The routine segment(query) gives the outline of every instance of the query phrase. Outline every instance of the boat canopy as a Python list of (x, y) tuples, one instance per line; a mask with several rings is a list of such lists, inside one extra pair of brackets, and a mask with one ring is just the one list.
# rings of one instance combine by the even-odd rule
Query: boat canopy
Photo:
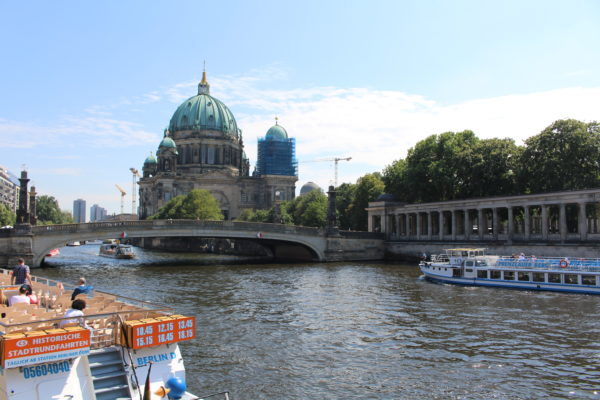
[(448, 257), (457, 258), (468, 258), (481, 256), (485, 256), (485, 248), (454, 248), (452, 249), (446, 249), (446, 253)]

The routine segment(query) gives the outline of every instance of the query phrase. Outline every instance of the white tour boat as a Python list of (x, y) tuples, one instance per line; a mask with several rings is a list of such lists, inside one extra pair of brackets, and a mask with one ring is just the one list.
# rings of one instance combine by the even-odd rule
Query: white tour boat
[[(82, 400), (169, 399), (195, 400), (200, 398), (186, 391), (184, 362), (178, 342), (194, 339), (196, 335), (196, 319), (176, 314), (171, 308), (99, 291), (86, 295), (77, 295), (86, 301), (84, 316), (65, 320), (63, 316), (71, 304), (72, 287), (66, 288), (59, 282), (33, 276), (33, 287), (40, 304), (13, 304), (10, 308), (0, 304), (0, 400), (42, 400), (59, 399)], [(3, 301), (18, 292), (19, 286), (11, 285), (9, 270), (0, 270), (0, 292)], [(208, 397), (228, 399), (227, 391)]]
[(426, 278), (432, 281), (446, 283), (519, 289), (569, 292), (591, 294), (600, 294), (600, 259), (537, 258), (534, 256), (526, 257), (522, 254), (518, 257), (510, 257), (486, 255), (484, 248), (455, 248), (446, 250), (445, 254), (432, 256), (431, 261), (422, 260), (419, 266)]
[(107, 244), (100, 244), (99, 255), (101, 256), (114, 258), (121, 259), (131, 259), (135, 258), (135, 254), (133, 250), (132, 246), (118, 243), (111, 243)]

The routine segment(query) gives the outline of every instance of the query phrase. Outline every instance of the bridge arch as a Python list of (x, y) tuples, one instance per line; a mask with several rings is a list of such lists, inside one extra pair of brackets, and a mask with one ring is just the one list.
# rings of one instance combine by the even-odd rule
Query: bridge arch
[(276, 253), (291, 246), (306, 250), (302, 254), (308, 255), (315, 261), (326, 261), (325, 253), (327, 242), (324, 231), (317, 228), (301, 227), (277, 224), (239, 222), (229, 221), (172, 220), (146, 220), (142, 221), (117, 221), (62, 225), (40, 226), (33, 227), (33, 266), (39, 266), (50, 249), (64, 246), (67, 242), (74, 241), (118, 238), (124, 231), (130, 238), (161, 237), (196, 237), (219, 238), (242, 239), (255, 241), (272, 249)]

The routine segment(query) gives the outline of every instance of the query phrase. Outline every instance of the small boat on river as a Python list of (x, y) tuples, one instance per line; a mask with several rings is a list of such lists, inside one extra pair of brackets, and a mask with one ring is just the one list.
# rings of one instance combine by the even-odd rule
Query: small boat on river
[[(32, 286), (39, 300), (38, 304), (19, 303), (8, 307), (3, 305), (0, 322), (0, 399), (24, 399), (33, 400), (66, 399), (77, 400), (158, 399), (172, 399), (195, 400), (200, 398), (186, 391), (186, 374), (180, 342), (194, 339), (196, 335), (196, 317), (179, 315), (170, 307), (96, 290), (86, 295), (79, 294), (77, 298), (87, 302), (82, 313), (65, 318), (65, 311), (72, 306), (71, 296), (74, 286), (48, 279), (32, 276)], [(0, 295), (4, 300), (18, 293), (19, 285), (11, 285), (11, 270), (0, 270)], [(227, 392), (222, 392), (220, 397), (209, 396), (213, 399), (228, 399)]]
[(600, 294), (600, 259), (589, 259), (579, 258), (570, 260), (566, 258), (538, 258), (534, 256), (526, 257), (522, 254), (518, 257), (486, 255), (484, 248), (454, 248), (446, 250), (445, 254), (432, 256), (430, 261), (424, 260), (420, 262), (419, 267), (427, 279), (435, 282), (477, 286), (501, 287), (515, 289), (553, 291), (592, 294)]
[(114, 258), (119, 259), (131, 259), (135, 258), (135, 254), (133, 250), (132, 246), (118, 243), (100, 244), (99, 255), (101, 256)]
[(60, 251), (58, 248), (49, 250), (45, 257), (52, 257), (60, 255)]

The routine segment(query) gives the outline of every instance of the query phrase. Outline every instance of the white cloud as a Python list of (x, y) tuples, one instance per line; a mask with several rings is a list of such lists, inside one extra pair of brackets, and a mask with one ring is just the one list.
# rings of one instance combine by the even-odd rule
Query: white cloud
[(83, 146), (98, 147), (107, 147), (114, 146), (116, 142), (121, 146), (134, 146), (143, 143), (154, 146), (159, 138), (158, 134), (146, 131), (141, 124), (117, 119), (98, 116), (79, 117), (67, 116), (60, 121), (49, 125), (34, 124), (26, 122), (11, 121), (0, 119), (0, 135), (3, 139), (3, 146), (9, 148), (32, 148), (40, 146), (47, 147), (54, 143), (76, 143)]

